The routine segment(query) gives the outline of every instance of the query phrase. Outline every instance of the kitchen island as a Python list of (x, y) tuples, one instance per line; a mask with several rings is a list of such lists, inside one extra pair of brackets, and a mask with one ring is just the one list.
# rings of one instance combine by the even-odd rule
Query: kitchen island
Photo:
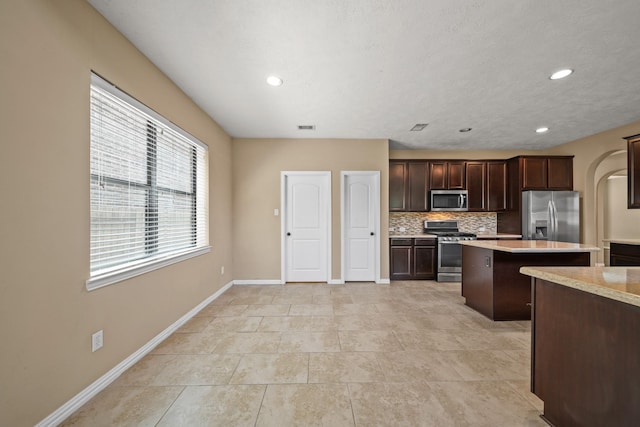
[(555, 426), (625, 426), (638, 425), (640, 412), (640, 267), (522, 267), (520, 272), (532, 277), (533, 318), (532, 323), (531, 389), (544, 403), (544, 419)]
[(530, 278), (519, 273), (521, 266), (590, 266), (590, 253), (600, 249), (591, 245), (541, 240), (472, 240), (459, 242), (462, 246), (462, 295), (465, 299), (465, 304), (493, 320), (531, 320), (531, 291)]

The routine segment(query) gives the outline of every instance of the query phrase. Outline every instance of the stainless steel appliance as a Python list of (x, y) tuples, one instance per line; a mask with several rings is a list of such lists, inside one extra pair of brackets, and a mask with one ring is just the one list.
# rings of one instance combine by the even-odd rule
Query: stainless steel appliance
[(467, 190), (430, 190), (430, 211), (468, 211), (468, 194)]
[(454, 220), (438, 220), (434, 221), (424, 221), (424, 233), (433, 234), (437, 236), (437, 281), (445, 282), (457, 282), (461, 281), (462, 265), (462, 248), (458, 241), (465, 240), (476, 240), (476, 235), (472, 233), (462, 232), (458, 231), (458, 222)]
[(522, 230), (523, 240), (546, 240), (579, 243), (579, 193), (574, 191), (523, 191), (522, 196)]

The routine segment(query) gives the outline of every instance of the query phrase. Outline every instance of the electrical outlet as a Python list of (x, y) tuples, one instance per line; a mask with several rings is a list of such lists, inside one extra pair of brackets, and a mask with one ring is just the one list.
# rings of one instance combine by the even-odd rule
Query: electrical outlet
[(220, 274), (223, 275), (224, 275), (224, 266), (221, 266), (221, 269)]
[(92, 335), (92, 352), (94, 352), (98, 350), (103, 347), (103, 330), (100, 330)]
[(405, 232), (406, 230), (406, 228), (404, 227), (399, 227), (399, 231), (401, 232)]
[(274, 216), (278, 216), (279, 214), (279, 209), (275, 208), (277, 209), (274, 209)]

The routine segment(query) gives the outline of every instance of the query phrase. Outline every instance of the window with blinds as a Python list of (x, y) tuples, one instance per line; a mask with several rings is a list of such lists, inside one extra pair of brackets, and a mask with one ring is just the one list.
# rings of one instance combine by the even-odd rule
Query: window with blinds
[(209, 251), (207, 223), (208, 219), (208, 179), (207, 146), (139, 102), (96, 75), (92, 73), (90, 113), (90, 203), (91, 219), (90, 242), (90, 279), (86, 282), (89, 289), (103, 286)]

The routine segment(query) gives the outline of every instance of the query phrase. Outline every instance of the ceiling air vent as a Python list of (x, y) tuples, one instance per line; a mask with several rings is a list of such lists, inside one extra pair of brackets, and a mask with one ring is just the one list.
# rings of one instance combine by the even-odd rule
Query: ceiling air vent
[(298, 130), (315, 130), (315, 125), (298, 125)]
[(421, 131), (429, 125), (425, 123), (420, 123), (415, 125), (409, 130), (412, 131)]

